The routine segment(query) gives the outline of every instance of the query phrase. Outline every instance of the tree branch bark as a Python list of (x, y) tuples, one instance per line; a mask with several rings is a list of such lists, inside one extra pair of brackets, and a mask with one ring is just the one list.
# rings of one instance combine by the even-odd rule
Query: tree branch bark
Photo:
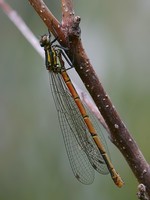
[(110, 99), (106, 93), (95, 72), (86, 54), (81, 42), (80, 35), (80, 30), (79, 25), (80, 21), (80, 17), (74, 15), (73, 7), (72, 5), (72, 1), (68, 0), (62, 0), (62, 21), (61, 25), (48, 9), (44, 3), (40, 0), (29, 0), (29, 1), (41, 18), (48, 28), (54, 35), (54, 36), (58, 36), (58, 40), (61, 45), (68, 47), (69, 50), (66, 52), (75, 67), (76, 70), (96, 104), (104, 119), (106, 123), (109, 128), (111, 135), (111, 140), (118, 148), (122, 153), (127, 161), (134, 174), (139, 182), (145, 185), (148, 194), (150, 199), (150, 169), (149, 165), (146, 161), (139, 148), (121, 119)]

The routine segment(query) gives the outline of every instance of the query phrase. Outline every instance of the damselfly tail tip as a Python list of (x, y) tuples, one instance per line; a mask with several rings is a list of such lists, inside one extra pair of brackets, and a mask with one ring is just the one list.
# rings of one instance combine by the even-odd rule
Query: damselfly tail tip
[(113, 177), (113, 180), (116, 185), (120, 188), (124, 185), (124, 182), (121, 178), (119, 174), (118, 173), (116, 177)]

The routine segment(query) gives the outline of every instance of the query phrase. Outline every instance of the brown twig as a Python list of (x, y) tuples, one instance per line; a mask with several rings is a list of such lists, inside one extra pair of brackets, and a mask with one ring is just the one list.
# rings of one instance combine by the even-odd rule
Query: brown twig
[(48, 8), (43, 1), (29, 0), (29, 1), (36, 11), (41, 18), (47, 26), (50, 31), (51, 29), (51, 33), (52, 32), (54, 36), (56, 36), (55, 33), (54, 31), (53, 33), (53, 28), (57, 29), (55, 30), (59, 29), (60, 24), (58, 20), (55, 17), (49, 10)]
[[(144, 184), (146, 188), (148, 194), (150, 197), (150, 173), (149, 166), (139, 149), (135, 142), (129, 133), (127, 129), (121, 120), (119, 116), (111, 102), (108, 96), (104, 90), (95, 73), (83, 48), (79, 37), (80, 35), (80, 30), (78, 26), (80, 21), (80, 17), (75, 17), (73, 11), (72, 2), (62, 0), (63, 24), (62, 26), (48, 9), (42, 1), (38, 0), (29, 0), (32, 5), (46, 24), (48, 28), (54, 35), (59, 37), (59, 41), (61, 45), (66, 46), (70, 48), (68, 52), (69, 57), (74, 61), (74, 64), (79, 75), (85, 84), (91, 95), (96, 103), (97, 106), (101, 112), (111, 132), (112, 141), (120, 150), (126, 159), (139, 182)], [(0, 4), (7, 11), (9, 11), (9, 7), (3, 5), (4, 1), (0, 0)], [(67, 17), (69, 13), (69, 10), (72, 16), (70, 21), (68, 24)], [(64, 14), (66, 7), (68, 14)]]
[[(133, 172), (140, 183), (142, 183), (146, 186), (148, 195), (150, 196), (150, 170), (149, 166), (134, 140), (127, 129), (110, 100), (98, 78), (95, 73), (89, 60), (85, 52), (80, 39), (80, 31), (79, 26), (80, 18), (75, 16), (73, 10), (72, 6), (72, 2), (68, 0), (62, 0), (63, 23), (60, 27), (60, 30), (56, 29), (56, 24), (55, 29), (59, 37), (59, 32), (61, 32), (59, 38), (63, 39), (58, 41), (63, 45), (68, 46), (69, 49), (68, 54), (69, 58), (72, 60), (76, 70), (84, 83), (87, 89), (91, 95), (109, 128), (111, 135), (112, 142), (115, 144), (122, 153), (126, 159)], [(29, 0), (50, 30), (53, 32), (52, 25), (54, 20), (55, 21), (53, 16), (48, 13), (52, 13), (45, 8), (43, 13), (42, 9), (42, 5), (37, 2), (43, 2), (40, 0)], [(49, 14), (49, 23), (46, 23), (46, 20), (44, 20)], [(71, 13), (71, 18), (68, 17), (69, 13)], [(36, 7), (34, 5), (36, 1)], [(62, 35), (66, 37), (61, 37)]]

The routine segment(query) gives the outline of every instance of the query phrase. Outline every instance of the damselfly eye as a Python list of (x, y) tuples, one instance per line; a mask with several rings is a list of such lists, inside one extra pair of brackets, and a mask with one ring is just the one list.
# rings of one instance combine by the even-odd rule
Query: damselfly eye
[(49, 36), (45, 35), (41, 36), (40, 42), (40, 46), (43, 47), (48, 44), (50, 43), (50, 39)]

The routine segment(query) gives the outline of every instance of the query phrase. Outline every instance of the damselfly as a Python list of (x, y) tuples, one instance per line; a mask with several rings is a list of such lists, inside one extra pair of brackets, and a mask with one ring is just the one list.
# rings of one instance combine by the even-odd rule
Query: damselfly
[[(86, 112), (85, 107), (81, 101), (78, 94), (73, 85), (66, 70), (62, 56), (63, 55), (69, 64), (72, 66), (69, 60), (61, 48), (53, 44), (56, 39), (51, 42), (51, 34), (48, 35), (44, 35), (41, 37), (40, 44), (44, 48), (45, 52), (45, 61), (46, 67), (49, 72), (50, 78), (50, 84), (54, 100), (58, 114), (59, 121), (65, 144), (66, 149), (72, 170), (75, 176), (78, 180), (84, 184), (91, 184), (94, 179), (94, 170), (102, 174), (106, 174), (110, 173), (113, 180), (118, 187), (122, 187), (123, 183), (121, 178), (114, 168), (112, 164), (106, 151), (108, 152), (107, 146), (99, 125), (95, 123), (97, 121), (96, 117), (92, 116), (88, 109)], [(100, 137), (97, 134), (99, 131)], [(96, 124), (96, 127), (92, 126)]]

